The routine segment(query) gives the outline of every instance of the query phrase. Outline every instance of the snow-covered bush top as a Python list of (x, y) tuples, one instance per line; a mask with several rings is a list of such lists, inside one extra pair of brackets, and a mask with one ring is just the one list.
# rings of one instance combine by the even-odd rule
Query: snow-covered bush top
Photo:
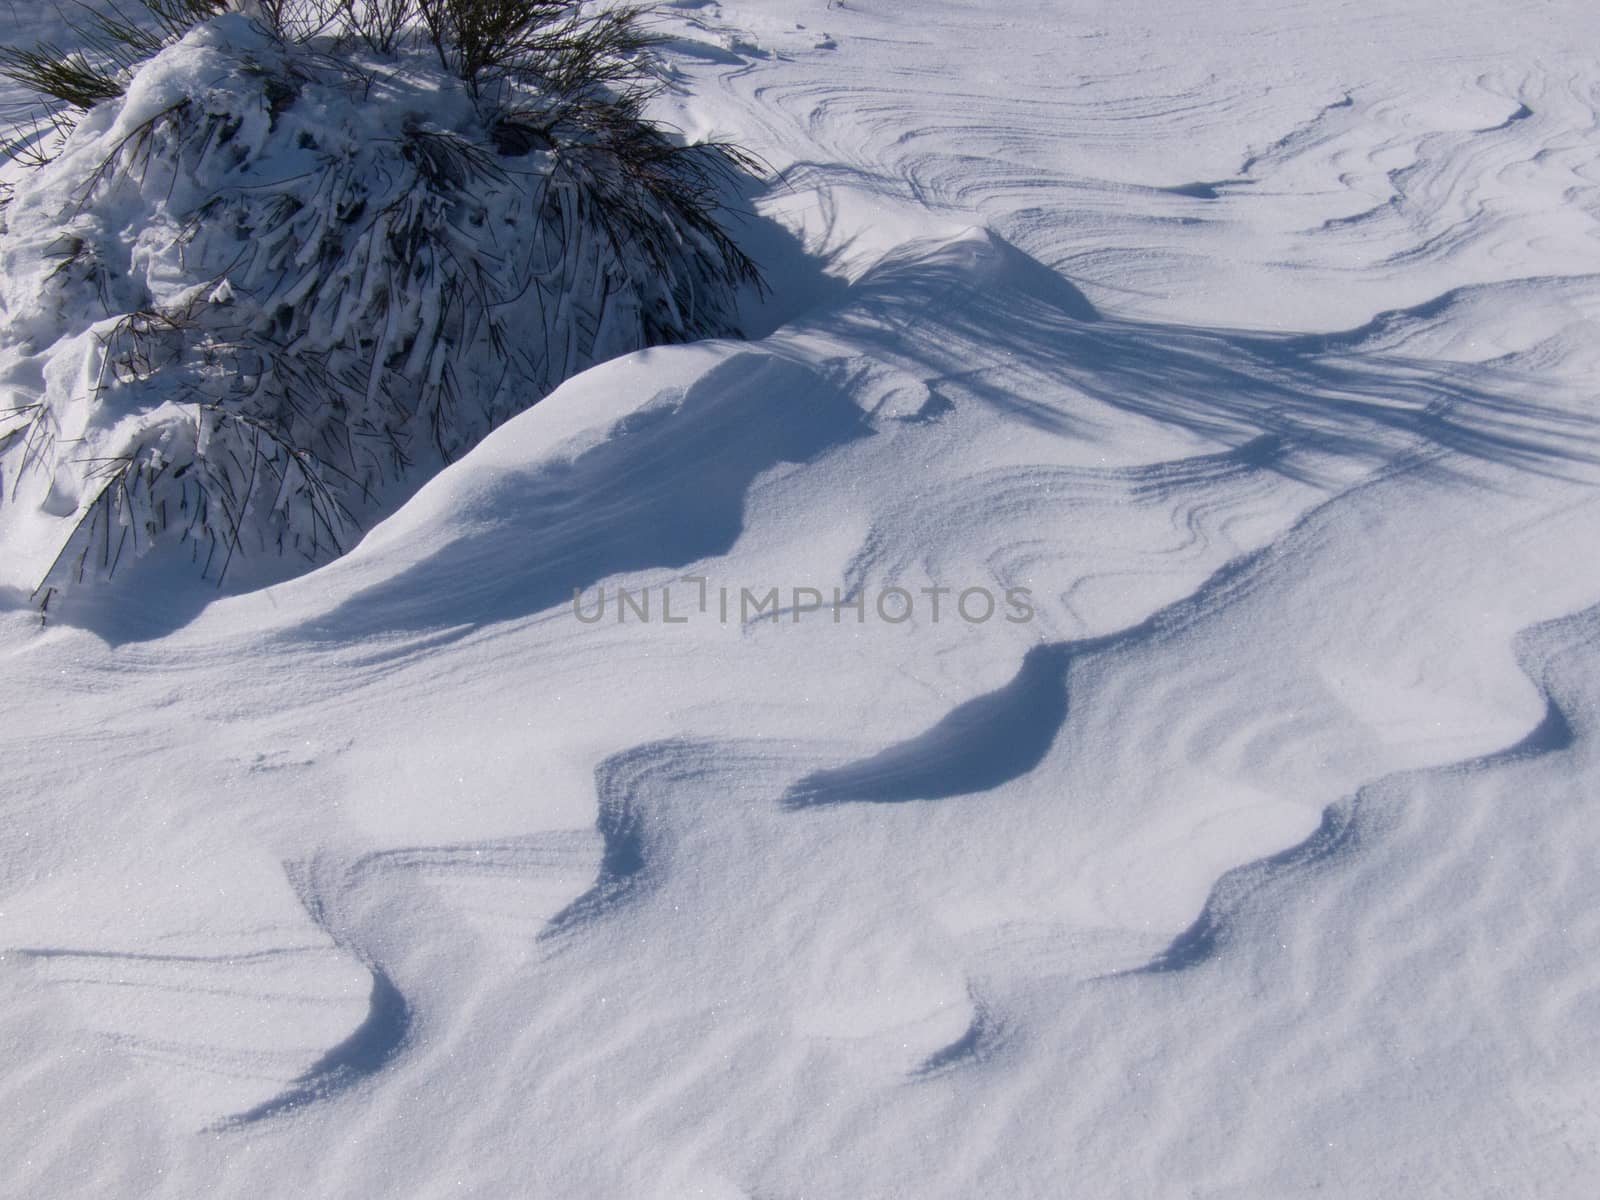
[(122, 93), (85, 113), (56, 157), (21, 181), (5, 210), (0, 255), (0, 534), (9, 550), (0, 581), (48, 594), (88, 575), (106, 576), (155, 544), (184, 544), (203, 573), (216, 578), (263, 551), (318, 561), (347, 549), (362, 522), (579, 369), (649, 344), (732, 332), (735, 291), (755, 270), (710, 219), (718, 173), (739, 163), (721, 146), (678, 147), (627, 109), (501, 90), (493, 106), (422, 49), (363, 64), (320, 43), (290, 44), (235, 12), (208, 20), (137, 68)]

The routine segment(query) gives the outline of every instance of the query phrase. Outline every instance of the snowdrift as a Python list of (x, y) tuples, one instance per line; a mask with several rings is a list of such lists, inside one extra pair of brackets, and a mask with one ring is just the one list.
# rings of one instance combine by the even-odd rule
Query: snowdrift
[(645, 169), (613, 143), (571, 113), (487, 107), (418, 51), (389, 63), (336, 60), (315, 44), (287, 45), (236, 13), (209, 21), (141, 67), (120, 98), (97, 105), (77, 126), (60, 155), (17, 187), (1, 242), (0, 534), (8, 543), (1, 582), (39, 595), (89, 576), (107, 577), (157, 544), (176, 546), (206, 577), (221, 580), (241, 559), (286, 556), (301, 568), (343, 552), (371, 518), (500, 423), (585, 366), (643, 346), (734, 331), (736, 289), (754, 279), (754, 267), (706, 217), (714, 188), (738, 161), (721, 148), (653, 145)]
[[(884, 1197), (1590, 1197), (1600, 1166), (1595, 797), (1600, 785), (1600, 431), (1600, 275), (1593, 4), (1202, 6), (1135, 0), (1103, 15), (1021, 0), (1005, 10), (949, 0), (681, 0), (664, 19), (686, 87), (663, 114), (691, 131), (728, 127), (784, 173), (757, 210), (794, 229), (839, 285), (786, 290), (767, 336), (644, 349), (583, 370), (433, 476), (346, 555), (284, 583), (165, 609), (160, 587), (80, 588), (43, 623), (22, 597), (1, 612), (0, 1101), (13, 1190), (32, 1196)], [(916, 597), (909, 620), (800, 609), (797, 588)], [(950, 604), (964, 588), (1031, 589), (1032, 621), (964, 620)], [(781, 613), (720, 612), (720, 588), (782, 591)], [(648, 621), (616, 600), (650, 596)]]

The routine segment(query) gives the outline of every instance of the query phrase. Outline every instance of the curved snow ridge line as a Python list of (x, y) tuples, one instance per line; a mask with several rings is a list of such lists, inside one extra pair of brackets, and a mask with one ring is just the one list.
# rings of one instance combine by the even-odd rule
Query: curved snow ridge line
[(974, 1013), (968, 1028), (959, 1038), (930, 1055), (911, 1073), (911, 1079), (920, 1082), (936, 1079), (961, 1069), (990, 1062), (1003, 1053), (1011, 1038), (1011, 1029), (991, 1005), (974, 990), (968, 992)]
[(1160, 506), (1189, 490), (1200, 494), (1192, 499), (1196, 504), (1218, 501), (1214, 490), (1259, 474), (1292, 474), (1295, 470), (1282, 434), (1262, 433), (1228, 449), (1122, 467), (1059, 466), (1042, 464), (993, 468), (972, 473), (954, 482), (950, 491), (903, 504), (890, 515), (897, 517), (934, 508), (945, 518), (961, 518), (960, 530), (969, 529), (971, 516), (981, 509), (992, 509), (996, 516), (1037, 515), (1040, 509), (1127, 505)]
[(1272, 432), (1264, 432), (1232, 448), (1163, 462), (1113, 470), (1108, 473), (1127, 484), (1134, 500), (1159, 502), (1167, 499), (1175, 492), (1191, 488), (1206, 489), (1257, 472), (1282, 470), (1287, 466), (1290, 450), (1283, 435)]
[(606, 759), (594, 770), (597, 799), (596, 830), (604, 845), (593, 885), (553, 917), (540, 935), (541, 940), (561, 937), (640, 896), (658, 883), (665, 868), (659, 820), (642, 793), (654, 794), (657, 788), (695, 777), (701, 757), (691, 743), (672, 741), (644, 745)]
[(200, 953), (27, 946), (14, 952), (67, 1000), (81, 1024), (124, 1057), (166, 1069), (154, 1081), (174, 1088), (186, 1116), (201, 1124), (283, 1082), (313, 1077), (329, 1057), (329, 1042), (345, 1047), (360, 1036), (363, 1022), (355, 1013), (357, 971), (341, 948), (326, 943), (282, 945), (215, 953)]
[[(1441, 780), (1466, 780), (1573, 751), (1600, 727), (1600, 698), (1591, 668), (1600, 652), (1600, 605), (1579, 613), (1532, 626), (1517, 637), (1519, 663), (1545, 696), (1546, 712), (1527, 734), (1508, 747), (1442, 766), (1394, 773), (1361, 788), (1351, 797), (1328, 807), (1318, 828), (1300, 844), (1227, 872), (1217, 883), (1197, 920), (1145, 965), (1082, 978), (1085, 984), (1109, 984), (1143, 977), (1173, 975), (1220, 962), (1238, 945), (1260, 945), (1268, 955), (1276, 948), (1248, 935), (1253, 923), (1287, 905), (1302, 905), (1340, 872), (1349, 873), (1366, 853), (1403, 834), (1415, 845), (1413, 853), (1426, 859), (1434, 850), (1426, 830), (1407, 829), (1398, 809), (1418, 802), (1406, 794), (1418, 785)], [(1010, 999), (974, 995), (974, 1020), (963, 1036), (932, 1056), (912, 1077), (918, 1081), (987, 1066), (1038, 1033)], [(1057, 1008), (1060, 998), (1050, 998), (1046, 1007)]]
[(789, 786), (781, 801), (788, 810), (860, 802), (885, 803), (948, 799), (990, 791), (1030, 773), (1045, 759), (1067, 719), (1071, 674), (1076, 666), (1150, 640), (1171, 640), (1188, 628), (1253, 593), (1277, 563), (1320, 535), (1316, 521), (1342, 502), (1433, 461), (1424, 456), (1414, 461), (1399, 461), (1307, 511), (1273, 542), (1228, 560), (1192, 592), (1125, 629), (1096, 637), (1035, 645), (1025, 653), (1017, 672), (1007, 684), (957, 705), (922, 734), (842, 765), (813, 772)]
[(696, 801), (680, 802), (681, 795), (725, 787), (731, 780), (748, 789), (758, 774), (772, 774), (789, 752), (776, 753), (766, 744), (676, 737), (639, 745), (606, 758), (594, 771), (598, 805), (595, 827), (603, 846), (593, 885), (549, 920), (538, 940), (559, 943), (594, 923), (612, 917), (654, 894), (667, 880), (682, 849), (682, 840), (702, 825)]
[[(1218, 558), (1231, 558), (1247, 549), (1229, 536), (1229, 523), (1256, 518), (1267, 520), (1284, 506), (1286, 485), (1314, 473), (1311, 464), (1298, 465), (1276, 434), (1261, 434), (1234, 448), (1130, 467), (1000, 467), (953, 480), (938, 493), (896, 505), (875, 520), (843, 571), (844, 594), (855, 596), (874, 579), (913, 578), (918, 565), (931, 578), (951, 578), (969, 562), (988, 562), (995, 579), (1031, 579), (1035, 597), (1044, 597), (1058, 570), (1067, 570), (1075, 588), (1090, 578), (1105, 578), (1115, 571), (1097, 571), (1080, 577), (1086, 542), (1101, 552), (1143, 563), (1147, 572), (1207, 559), (1215, 548), (1225, 551)], [(938, 546), (918, 546), (918, 532), (933, 524), (949, 532)], [(1075, 538), (1042, 538), (1038, 532), (1053, 522), (1079, 532)]]
[(253, 1108), (217, 1123), (218, 1130), (239, 1128), (266, 1119), (299, 1110), (314, 1103), (327, 1100), (379, 1073), (400, 1053), (410, 1030), (412, 1014), (404, 996), (380, 967), (369, 965), (373, 980), (368, 1015), (347, 1039), (335, 1046), (307, 1070), (291, 1088)]
[[(575, 593), (613, 575), (661, 567), (680, 567), (728, 552), (743, 531), (746, 497), (759, 475), (780, 464), (808, 462), (871, 432), (856, 405), (807, 367), (757, 350), (739, 349), (681, 391), (669, 389), (616, 423), (609, 436), (568, 460), (548, 451), (523, 464), (504, 467), (476, 480), (478, 489), (444, 512), (431, 511), (413, 534), (433, 551), (391, 577), (365, 588), (287, 636), (328, 641), (382, 631), (426, 631), (447, 623), (458, 630), (524, 617), (570, 602)], [(604, 366), (587, 378), (595, 386), (604, 386)], [(514, 422), (496, 437), (515, 436)], [(450, 598), (447, 613), (437, 602), (445, 594)], [(449, 480), (472, 482), (458, 470)], [(567, 386), (585, 386), (583, 375)]]
[[(1316, 238), (1305, 242), (1305, 254), (1330, 262), (1332, 250), (1347, 262), (1352, 253), (1378, 269), (1400, 269), (1452, 260), (1487, 259), (1518, 252), (1525, 262), (1530, 253), (1557, 272), (1578, 260), (1536, 250), (1536, 242), (1576, 242), (1577, 223), (1563, 217), (1593, 210), (1600, 191), (1589, 171), (1595, 118), (1587, 97), (1569, 81), (1538, 72), (1504, 85), (1481, 78), (1463, 85), (1455, 98), (1425, 95), (1394, 98), (1351, 110), (1337, 126), (1310, 140), (1291, 139), (1273, 153), (1247, 161), (1245, 170), (1258, 180), (1329, 196), (1360, 195), (1364, 208), (1324, 218), (1319, 225), (1296, 232)], [(1485, 113), (1486, 124), (1463, 128), (1453, 109), (1458, 104)]]
[(1288, 890), (1313, 888), (1315, 878), (1384, 834), (1391, 824), (1384, 802), (1408, 782), (1488, 771), (1527, 760), (1567, 752), (1592, 723), (1585, 719), (1576, 730), (1568, 710), (1582, 711), (1588, 707), (1584, 693), (1552, 682), (1553, 667), (1577, 640), (1593, 644), (1600, 629), (1600, 606), (1534, 626), (1517, 637), (1518, 664), (1545, 698), (1545, 713), (1526, 735), (1502, 749), (1439, 767), (1398, 772), (1360, 788), (1353, 797), (1325, 808), (1321, 825), (1303, 842), (1266, 858), (1234, 869), (1219, 879), (1199, 916), (1160, 955), (1144, 966), (1118, 976), (1190, 970), (1224, 955), (1254, 911)]
[[(1361, 239), (1334, 238), (1342, 261), (1354, 251), (1380, 269), (1399, 271), (1449, 260), (1472, 264), (1538, 241), (1551, 217), (1574, 229), (1592, 186), (1582, 154), (1587, 117), (1571, 97), (1563, 104), (1506, 97), (1500, 124), (1466, 130), (1450, 127), (1419, 133), (1414, 122), (1427, 120), (1439, 98), (1423, 95), (1414, 101), (1419, 114), (1393, 104), (1394, 132), (1374, 138), (1372, 121), (1381, 116), (1349, 99), (1326, 107), (1308, 131), (1288, 135), (1272, 152), (1247, 158), (1242, 178), (1226, 183), (1274, 185), (1262, 195), (1311, 194), (1314, 206), (1295, 227), (1267, 231), (1282, 245), (1278, 257), (1336, 267), (1327, 234), (1349, 228)], [(1178, 184), (1156, 187), (1097, 181), (1010, 163), (1016, 152), (1001, 138), (978, 138), (979, 149), (969, 154), (933, 153), (922, 159), (896, 143), (878, 148), (877, 159), (894, 165), (852, 168), (877, 179), (905, 178), (902, 189), (923, 206), (942, 205), (1004, 223), (1036, 207), (1040, 196), (1077, 192), (1071, 219), (1053, 224), (1079, 229), (1087, 217), (1108, 223), (1108, 236), (1128, 221), (1127, 202), (1136, 196), (1147, 201), (1134, 216), (1158, 243), (1187, 246), (1193, 236), (1184, 230), (1183, 199), (1219, 199), (1216, 184)], [(1230, 217), (1281, 225), (1282, 204), (1268, 210), (1240, 186), (1228, 194)], [(1082, 244), (1045, 225), (1030, 229), (1030, 246), (1053, 260)], [(955, 124), (939, 135), (964, 147), (974, 142), (974, 130)], [(1075, 145), (1093, 144), (1093, 129), (1082, 122), (1071, 137)], [(1044, 139), (1027, 157), (1029, 164), (1050, 158), (1052, 146)], [(1545, 254), (1552, 270), (1561, 270), (1582, 257)], [(1368, 171), (1352, 171), (1346, 161), (1353, 157), (1373, 164)], [(1389, 165), (1402, 153), (1412, 162), (1403, 169)], [(1349, 212), (1351, 195), (1363, 205), (1358, 213)], [(1492, 102), (1497, 92), (1485, 91), (1476, 101)], [(921, 118), (908, 100), (907, 121)]]
[[(1058, 157), (1064, 126), (1073, 145), (1125, 145), (1128, 124), (1138, 124), (1146, 137), (1177, 139), (1214, 128), (1234, 116), (1241, 102), (1255, 99), (1241, 83), (1219, 92), (1217, 79), (1202, 86), (1165, 90), (1159, 76), (1140, 81), (1135, 90), (1119, 94), (1107, 86), (1118, 81), (1114, 75), (1062, 84), (1043, 77), (1031, 80), (1027, 95), (979, 95), (950, 87), (941, 75), (877, 62), (867, 69), (853, 67), (848, 60), (832, 65), (829, 82), (775, 78), (770, 70), (752, 75), (747, 69), (721, 75), (722, 87), (734, 93), (749, 90), (743, 107), (774, 136), (784, 133), (792, 145), (796, 125), (808, 132), (833, 161), (862, 156), (899, 165), (966, 157), (945, 147), (958, 146), (1002, 171)], [(1326, 122), (1355, 103), (1348, 93), (1264, 150), (1246, 159), (1244, 169), (1309, 141), (1326, 138)], [(773, 111), (789, 115), (787, 124), (765, 115)], [(975, 186), (994, 186), (986, 172)], [(757, 85), (745, 90), (739, 86), (753, 77)], [(834, 146), (823, 139), (829, 134), (844, 145)], [(946, 168), (962, 183), (956, 165)]]
[(1355, 820), (1355, 810), (1360, 801), (1360, 792), (1354, 802), (1326, 807), (1320, 827), (1302, 843), (1256, 862), (1230, 870), (1215, 884), (1201, 915), (1149, 964), (1121, 974), (1160, 973), (1190, 969), (1216, 956), (1230, 935), (1230, 920), (1244, 908), (1249, 899), (1286, 874), (1313, 870), (1358, 847), (1362, 832)]
[[(818, 187), (905, 196), (924, 208), (940, 208), (1024, 231), (1029, 250), (1054, 263), (1077, 261), (1109, 241), (1119, 246), (1089, 277), (1104, 287), (1125, 284), (1151, 262), (1151, 291), (1169, 288), (1172, 262), (1209, 262), (1252, 240), (1262, 248), (1245, 256), (1261, 272), (1302, 265), (1340, 282), (1348, 280), (1352, 256), (1405, 285), (1428, 267), (1446, 265), (1457, 278), (1493, 277), (1519, 253), (1558, 273), (1587, 260), (1594, 116), (1582, 72), (1540, 58), (1488, 76), (1465, 60), (1406, 76), (1399, 96), (1332, 76), (1319, 88), (1308, 78), (1284, 79), (1307, 115), (1283, 117), (1284, 101), (1244, 93), (1230, 74), (1182, 88), (1166, 72), (1099, 64), (1062, 81), (1058, 71), (1029, 70), (1037, 44), (991, 28), (969, 49), (1019, 81), (1007, 97), (974, 95), (932, 43), (870, 13), (854, 12), (860, 58), (850, 45), (828, 64), (824, 79), (780, 60), (762, 71), (710, 72), (732, 103), (747, 141), (779, 160), (828, 165)], [(1242, 163), (1235, 177), (1213, 184), (1159, 179), (1136, 154), (1131, 183), (1120, 166), (1130, 120), (1138, 125), (1140, 148), (1200, 140)], [(961, 18), (943, 12), (928, 15), (929, 26), (951, 37)], [(847, 243), (853, 231), (840, 228), (830, 242)], [(1271, 323), (1271, 312), (1262, 309), (1251, 323)], [(1188, 282), (1210, 282), (1198, 266)]]
[(1296, 125), (1260, 151), (1251, 152), (1241, 163), (1238, 173), (1243, 177), (1253, 173), (1257, 165), (1296, 155), (1306, 146), (1325, 142), (1343, 130), (1328, 128), (1335, 125), (1347, 128), (1353, 123), (1352, 114), (1355, 104), (1354, 95), (1347, 91), (1340, 100), (1325, 104), (1311, 117)]
[(949, 799), (989, 792), (1032, 772), (1046, 758), (1067, 718), (1072, 664), (1153, 637), (1172, 636), (1215, 609), (1227, 605), (1255, 587), (1264, 568), (1282, 549), (1274, 544), (1233, 559), (1213, 573), (1194, 593), (1160, 610), (1127, 630), (1095, 638), (1037, 645), (1026, 652), (1016, 674), (1006, 685), (958, 704), (923, 734), (887, 747), (866, 758), (813, 772), (790, 786), (783, 798), (783, 807), (793, 810), (846, 803), (893, 803)]
[(398, 1057), (412, 1033), (414, 1012), (386, 969), (359, 945), (350, 908), (350, 896), (373, 857), (346, 864), (325, 855), (305, 862), (285, 864), (285, 870), (309, 917), (342, 950), (361, 963), (372, 979), (366, 1018), (342, 1041), (332, 1047), (284, 1091), (251, 1108), (219, 1121), (214, 1130), (237, 1129), (332, 1099), (380, 1073)]
[[(1125, 630), (1094, 638), (1036, 645), (1026, 652), (1015, 676), (1004, 686), (961, 703), (922, 734), (841, 766), (816, 771), (791, 785), (782, 800), (788, 810), (858, 802), (888, 803), (948, 799), (991, 791), (1031, 772), (1045, 759), (1068, 716), (1071, 671), (1075, 663), (1148, 639), (1172, 637), (1217, 609), (1234, 602), (1255, 588), (1268, 565), (1286, 550), (1281, 540), (1226, 562), (1195, 591)], [(1305, 525), (1305, 517), (1288, 536)]]
[[(498, 841), (377, 851), (346, 862), (329, 856), (286, 867), (307, 911), (345, 953), (360, 961), (373, 978), (367, 1014), (361, 1024), (275, 1097), (215, 1124), (214, 1129), (235, 1129), (324, 1102), (369, 1083), (394, 1066), (417, 1041), (424, 1013), (397, 983), (398, 970), (385, 961), (389, 954), (375, 947), (386, 942), (390, 931), (385, 924), (369, 931), (357, 910), (370, 901), (382, 906), (402, 898), (413, 908), (426, 893), (420, 890), (424, 882), (444, 886), (445, 911), (460, 916), (460, 908), (450, 904), (449, 884), (547, 882), (569, 880), (581, 866), (592, 870), (597, 854), (596, 838), (584, 831), (551, 831)], [(450, 1024), (454, 1003), (469, 1001), (428, 980), (429, 1008)], [(532, 919), (538, 928), (524, 931), (529, 941), (550, 929), (546, 921), (535, 914)], [(461, 982), (469, 982), (481, 972), (481, 963), (469, 970), (453, 963)], [(506, 897), (509, 905), (524, 905), (528, 897), (519, 893)], [(611, 866), (602, 862), (603, 876)]]
[(869, 161), (888, 165), (908, 176), (930, 167), (960, 190), (967, 186), (960, 173), (961, 148), (990, 167), (1040, 175), (1039, 164), (1061, 159), (1062, 129), (1065, 124), (1075, 145), (1102, 147), (1125, 145), (1130, 124), (1143, 126), (1150, 136), (1180, 138), (1189, 131), (1216, 128), (1246, 91), (1240, 84), (1220, 95), (1214, 87), (1166, 90), (1162, 81), (1147, 79), (1132, 93), (1114, 94), (1101, 87), (1053, 83), (1047, 79), (1032, 80), (1026, 94), (982, 95), (958, 88), (934, 72), (898, 69), (877, 61), (870, 69), (854, 68), (848, 59), (830, 64), (829, 81), (775, 77), (771, 70), (753, 73), (746, 67), (720, 75), (721, 88), (738, 98), (744, 119), (758, 126), (769, 140), (793, 150), (800, 141), (802, 155), (837, 162)]
[(1039, 644), (1026, 652), (1016, 674), (1007, 684), (957, 705), (923, 733), (842, 765), (817, 770), (791, 785), (782, 799), (787, 809), (860, 802), (881, 803), (947, 799), (988, 792), (1029, 774), (1044, 761), (1068, 718), (1072, 673), (1092, 660), (1115, 655), (1142, 642), (1171, 640), (1185, 629), (1253, 593), (1276, 563), (1326, 539), (1325, 519), (1366, 494), (1408, 474), (1448, 471), (1448, 455), (1435, 447), (1396, 457), (1366, 478), (1303, 512), (1284, 532), (1264, 546), (1228, 560), (1193, 591), (1126, 629), (1097, 637)]
[(1001, 688), (960, 704), (924, 734), (886, 748), (869, 758), (811, 774), (793, 785), (782, 799), (789, 810), (856, 801), (891, 803), (917, 800), (937, 800), (989, 791), (1031, 771), (1043, 761), (1067, 716), (1067, 665), (1074, 645), (1039, 645), (1028, 651), (1016, 676)]
[[(933, 579), (955, 576), (968, 561), (987, 561), (996, 581), (1030, 579), (1035, 597), (1042, 600), (1063, 570), (1073, 580), (1068, 590), (1116, 572), (1101, 569), (1081, 576), (1086, 544), (1121, 561), (1139, 562), (1151, 572), (1233, 557), (1246, 549), (1228, 531), (1233, 522), (1248, 519), (1268, 520), (1284, 506), (1286, 487), (1314, 471), (1295, 462), (1278, 434), (1262, 434), (1230, 449), (1129, 467), (1032, 466), (995, 468), (954, 480), (938, 493), (895, 505), (875, 520), (842, 572), (844, 594), (854, 598), (875, 578), (890, 581), (915, 577), (918, 567)], [(1075, 538), (1042, 538), (1038, 532), (1053, 520), (1079, 532)], [(950, 531), (938, 546), (919, 546), (918, 531), (934, 526)]]
[[(797, 160), (790, 183), (847, 182), (855, 190), (904, 198), (925, 209), (1001, 215), (1060, 191), (1079, 195), (1085, 210), (1073, 214), (1080, 222), (1087, 210), (1109, 219), (1126, 218), (1126, 197), (1140, 197), (1175, 213), (1191, 198), (1214, 195), (1206, 184), (1144, 184), (1096, 179), (1068, 169), (1063, 144), (1105, 152), (1125, 145), (1130, 123), (1144, 126), (1140, 133), (1180, 141), (1194, 131), (1213, 131), (1225, 125), (1234, 96), (1173, 95), (1163, 105), (1140, 98), (1082, 98), (1077, 90), (1045, 91), (1043, 98), (997, 100), (956, 93), (930, 100), (930, 77), (909, 78), (906, 88), (885, 88), (877, 74), (853, 86), (769, 83), (751, 92), (746, 104), (766, 140)], [(1058, 133), (1064, 113), (1072, 131), (1066, 140)], [(1150, 123), (1166, 120), (1168, 127), (1157, 133)], [(724, 82), (738, 82), (741, 71)]]

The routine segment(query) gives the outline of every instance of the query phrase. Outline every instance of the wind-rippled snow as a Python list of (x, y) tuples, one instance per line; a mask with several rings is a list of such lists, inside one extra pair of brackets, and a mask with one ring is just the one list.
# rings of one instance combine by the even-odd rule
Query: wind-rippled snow
[[(44, 629), (20, 596), (0, 617), (6, 839), (0, 852), (0, 1125), (17, 1194), (180, 1196), (1589, 1196), (1600, 1173), (1597, 1059), (1600, 821), (1600, 428), (1593, 389), (1600, 342), (1600, 17), (1580, 3), (1126, 5), (681, 2), (665, 18), (684, 92), (663, 110), (690, 134), (728, 133), (784, 172), (746, 228), (778, 286), (753, 339), (645, 351), (584, 372), (435, 479), (346, 558), (292, 583), (211, 603), (162, 578)], [(1029, 588), (1033, 620), (964, 620), (955, 593)], [(865, 612), (798, 611), (797, 587), (866, 597)], [(740, 592), (779, 588), (778, 620), (742, 613)], [(910, 620), (885, 620), (874, 600), (895, 586), (914, 598)], [(617, 619), (617, 589), (652, 596), (652, 620)], [(570, 597), (605, 590), (605, 619), (578, 621)], [(923, 588), (953, 588), (934, 621)]]

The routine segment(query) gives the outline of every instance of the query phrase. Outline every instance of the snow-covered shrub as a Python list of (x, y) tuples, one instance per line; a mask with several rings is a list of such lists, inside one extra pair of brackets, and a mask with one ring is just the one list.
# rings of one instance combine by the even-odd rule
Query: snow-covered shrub
[[(734, 332), (736, 290), (757, 272), (716, 223), (718, 186), (747, 162), (731, 147), (676, 144), (641, 113), (649, 91), (634, 21), (598, 26), (574, 4), (470, 0), (322, 4), (323, 24), (281, 4), (207, 16), (207, 0), (165, 0), (179, 28), (154, 28), (153, 56), (141, 62), (77, 59), (77, 66), (110, 82), (75, 118), (63, 143), (15, 186), (0, 239), (0, 534), (9, 550), (0, 581), (49, 592), (88, 575), (106, 576), (153, 545), (182, 544), (211, 578), (266, 550), (317, 562), (347, 549), (361, 523), (579, 369), (646, 345)], [(521, 40), (496, 59), (454, 25), (475, 4), (486, 11), (520, 11), (531, 20), (498, 31)], [(425, 19), (384, 27), (370, 15)]]

